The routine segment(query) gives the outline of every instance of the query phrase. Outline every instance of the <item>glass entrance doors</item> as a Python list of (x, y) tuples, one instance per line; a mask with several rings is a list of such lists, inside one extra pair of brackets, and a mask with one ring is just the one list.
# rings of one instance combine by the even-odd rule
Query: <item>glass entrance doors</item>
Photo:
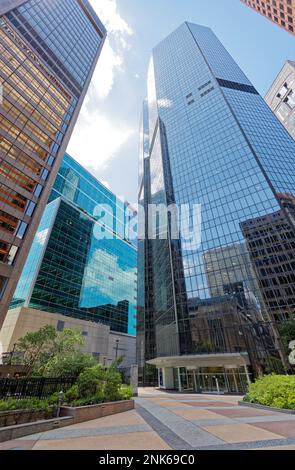
[(231, 393), (242, 394), (246, 393), (248, 384), (247, 377), (244, 368), (236, 368), (226, 369), (222, 367), (215, 368), (203, 368), (192, 370), (188, 370), (184, 368), (179, 369), (180, 386), (180, 390), (186, 391), (195, 391), (198, 393), (209, 393), (222, 394)]

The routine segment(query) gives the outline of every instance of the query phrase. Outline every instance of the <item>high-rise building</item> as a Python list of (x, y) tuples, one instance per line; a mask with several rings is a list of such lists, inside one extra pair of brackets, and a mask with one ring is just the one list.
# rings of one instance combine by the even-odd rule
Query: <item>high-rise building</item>
[(0, 327), (3, 322), (10, 302), (48, 198), (62, 158), (75, 124), (106, 36), (106, 30), (87, 0), (26, 0), (6, 0), (0, 2), (0, 83), (1, 92), (0, 117)]
[(271, 21), (295, 36), (295, 0), (239, 0), (243, 3)]
[[(295, 197), (289, 194), (278, 194), (277, 196), (281, 202), (282, 209), (278, 211), (253, 219), (241, 222), (241, 229), (247, 243), (247, 247), (252, 261), (252, 265), (256, 272), (264, 302), (266, 306), (272, 321), (284, 321), (291, 317), (295, 312), (295, 258), (294, 254), (295, 244)], [(290, 219), (294, 221), (292, 225)]]
[(28, 331), (36, 330), (45, 324), (52, 324), (58, 329), (69, 327), (79, 329), (85, 335), (87, 351), (101, 358), (110, 355), (105, 349), (110, 342), (115, 343), (119, 339), (118, 354), (128, 354), (131, 363), (135, 364), (135, 343), (137, 303), (137, 251), (134, 241), (128, 239), (127, 222), (127, 206), (70, 156), (66, 154), (62, 162), (47, 205), (43, 215), (1, 331), (1, 340), (5, 351), (10, 351), (16, 341)]
[(270, 88), (265, 97), (266, 102), (289, 132), (295, 141), (295, 62), (288, 60), (285, 64)]
[[(266, 302), (247, 236), (242, 228), (244, 222), (281, 211), (288, 222), (288, 230), (284, 229), (280, 235), (288, 237), (289, 229), (295, 221), (279, 194), (295, 194), (294, 156), (295, 143), (243, 72), (210, 29), (190, 23), (185, 23), (154, 48), (148, 74), (148, 99), (144, 106), (142, 124), (139, 202), (145, 209), (145, 219), (139, 228), (138, 333), (137, 350), (141, 383), (154, 380), (153, 370), (157, 367), (160, 386), (167, 388), (243, 391), (250, 377), (276, 368), (282, 371), (290, 368), (275, 321)], [(160, 204), (178, 208), (181, 236), (177, 237), (172, 223), (175, 219), (171, 211), (168, 219), (161, 218)], [(278, 303), (286, 299), (285, 319), (293, 311), (292, 296), (282, 289), (277, 298)], [(276, 247), (268, 240), (273, 249), (263, 252), (263, 264), (271, 263)], [(290, 242), (287, 257), (295, 259), (295, 245)], [(201, 208), (201, 217), (195, 215), (195, 206)], [(151, 216), (151, 208), (154, 212), (158, 204), (158, 217)], [(199, 233), (194, 245), (190, 239)], [(282, 230), (274, 224), (272, 230)], [(156, 221), (156, 231), (152, 230)]]

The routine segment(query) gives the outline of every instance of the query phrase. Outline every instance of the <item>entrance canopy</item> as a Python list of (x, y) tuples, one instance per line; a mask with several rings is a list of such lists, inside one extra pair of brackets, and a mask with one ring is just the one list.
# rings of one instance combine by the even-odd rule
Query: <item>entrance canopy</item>
[(146, 362), (149, 364), (154, 365), (158, 368), (168, 368), (166, 367), (180, 368), (184, 367), (193, 369), (207, 367), (220, 367), (233, 368), (245, 366), (249, 365), (250, 363), (248, 355), (245, 351), (240, 353), (210, 354), (194, 355), (173, 356), (167, 357), (159, 357)]

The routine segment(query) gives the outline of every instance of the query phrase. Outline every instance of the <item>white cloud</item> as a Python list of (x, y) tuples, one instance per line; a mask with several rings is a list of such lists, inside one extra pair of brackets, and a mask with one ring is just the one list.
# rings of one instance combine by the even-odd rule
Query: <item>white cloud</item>
[(93, 7), (101, 20), (106, 27), (108, 34), (92, 80), (92, 85), (95, 89), (96, 93), (99, 98), (103, 98), (107, 97), (111, 90), (114, 83), (115, 77), (117, 74), (123, 71), (124, 55), (126, 51), (130, 48), (127, 38), (133, 35), (133, 31), (126, 21), (121, 17), (117, 10), (117, 0), (92, 0), (91, 2)]
[(89, 0), (101, 20), (105, 25), (108, 31), (108, 32), (117, 34), (120, 33), (124, 33), (128, 35), (132, 35), (133, 33), (132, 29), (124, 19), (122, 18), (117, 10), (117, 0)]
[(123, 71), (123, 57), (111, 46), (109, 38), (107, 38), (104, 45), (97, 65), (94, 73), (92, 79), (90, 87), (90, 92), (100, 99), (106, 98), (109, 94), (114, 84), (115, 78), (117, 74)]
[(158, 106), (161, 108), (171, 108), (173, 104), (172, 100), (171, 100), (167, 98), (163, 98), (158, 100)]
[(133, 34), (132, 29), (118, 11), (117, 6), (117, 0), (91, 0), (92, 5), (101, 20), (107, 28), (108, 36), (104, 45), (76, 126), (67, 151), (85, 166), (91, 167), (96, 170), (105, 168), (135, 131), (125, 123), (114, 124), (113, 119), (105, 112), (100, 111), (102, 102), (108, 97), (119, 74), (123, 74), (125, 55), (129, 48), (128, 38)]
[(112, 121), (98, 110), (91, 112), (87, 112), (87, 103), (78, 121), (76, 130), (71, 139), (68, 152), (84, 164), (83, 165), (92, 167), (96, 170), (101, 169), (105, 169), (121, 147), (132, 135), (134, 131), (123, 123), (114, 125)]

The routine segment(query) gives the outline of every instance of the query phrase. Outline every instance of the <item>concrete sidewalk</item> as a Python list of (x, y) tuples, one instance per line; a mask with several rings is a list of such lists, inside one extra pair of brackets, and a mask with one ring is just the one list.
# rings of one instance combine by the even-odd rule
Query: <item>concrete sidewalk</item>
[(174, 449), (178, 450), (209, 449), (269, 449), (274, 450), (278, 449), (295, 450), (295, 416), (291, 415), (238, 406), (238, 402), (241, 397), (167, 393), (152, 389), (142, 389), (136, 401), (136, 409), (131, 411), (87, 422), (74, 425), (64, 428), (30, 436), (0, 444), (0, 450), (11, 449), (54, 450), (165, 450)]

